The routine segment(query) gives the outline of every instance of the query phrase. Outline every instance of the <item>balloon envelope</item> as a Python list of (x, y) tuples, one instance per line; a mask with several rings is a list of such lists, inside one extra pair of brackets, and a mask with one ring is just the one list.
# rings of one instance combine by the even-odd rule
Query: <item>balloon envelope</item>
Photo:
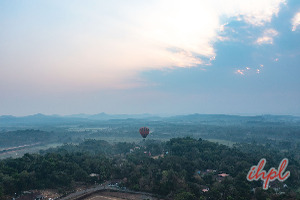
[(140, 133), (143, 138), (146, 138), (149, 133), (149, 128), (145, 127), (141, 127), (139, 130)]

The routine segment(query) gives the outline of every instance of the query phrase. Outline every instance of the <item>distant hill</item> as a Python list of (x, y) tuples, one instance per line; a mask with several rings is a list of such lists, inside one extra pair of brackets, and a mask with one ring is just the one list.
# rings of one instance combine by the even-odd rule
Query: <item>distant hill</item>
[(185, 115), (181, 115), (169, 117), (167, 119), (171, 121), (181, 121), (186, 122), (190, 121), (195, 122), (218, 123), (231, 123), (235, 124), (244, 123), (268, 123), (272, 122), (281, 123), (291, 122), (292, 123), (296, 122), (300, 122), (300, 117), (296, 116), (286, 115), (268, 115), (246, 116), (235, 115), (215, 114), (202, 114), (194, 113), (196, 114)]
[(131, 118), (135, 119), (152, 118), (159, 118), (159, 116), (148, 114), (147, 113), (143, 114), (117, 114), (113, 115), (102, 112), (102, 113), (92, 115), (82, 114), (69, 115), (66, 117), (75, 117), (87, 119), (103, 120), (118, 119), (127, 119)]
[(19, 117), (14, 116), (10, 115), (6, 115), (0, 116), (0, 127), (4, 127), (18, 125), (18, 126), (23, 125), (25, 126), (30, 125), (66, 125), (82, 123), (109, 120), (122, 120), (131, 119), (150, 120), (154, 120), (184, 122), (201, 122), (211, 124), (224, 124), (265, 123), (270, 123), (274, 122), (279, 123), (296, 123), (300, 122), (300, 117), (285, 115), (270, 115), (248, 116), (231, 115), (219, 114), (200, 114), (180, 115), (168, 117), (161, 117), (157, 115), (147, 114), (109, 114), (102, 112), (102, 113), (90, 115), (88, 114), (79, 114), (63, 116), (57, 115), (46, 115), (38, 113), (38, 114)]
[(14, 116), (10, 115), (6, 115), (0, 116), (0, 127), (14, 126), (15, 125), (19, 126), (24, 125), (24, 126), (31, 125), (57, 125), (62, 124), (66, 125), (75, 124), (86, 122), (90, 122), (108, 120), (113, 120), (117, 119), (121, 120), (126, 119), (158, 119), (161, 117), (149, 114), (133, 114), (131, 115), (127, 114), (111, 115), (103, 112), (101, 113), (92, 115), (84, 114), (79, 114), (63, 116), (57, 115), (46, 115), (38, 113), (38, 114), (31, 115), (19, 117)]
[(44, 115), (39, 113), (39, 114), (32, 115), (20, 117), (17, 117), (9, 115), (0, 116), (0, 126), (2, 127), (8, 125), (26, 125), (39, 124), (37, 125), (46, 124), (58, 124), (63, 123), (78, 122), (83, 120), (79, 118), (69, 118), (56, 115)]

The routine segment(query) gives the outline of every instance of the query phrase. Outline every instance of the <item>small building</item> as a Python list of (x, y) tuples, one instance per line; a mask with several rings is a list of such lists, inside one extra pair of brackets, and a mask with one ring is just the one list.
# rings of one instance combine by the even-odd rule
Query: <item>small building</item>
[(92, 173), (88, 176), (93, 177), (99, 177), (99, 174), (93, 173)]
[(224, 177), (224, 178), (228, 176), (230, 176), (228, 175), (230, 174), (222, 173), (217, 175), (220, 177)]
[(230, 176), (231, 175), (224, 173), (220, 173), (222, 174), (218, 174), (218, 177), (217, 175), (216, 179), (218, 182), (222, 182), (225, 178)]
[(209, 187), (204, 185), (202, 185), (201, 187), (202, 189), (200, 190), (204, 193), (209, 191)]
[(202, 192), (208, 192), (209, 190), (209, 188), (206, 188), (202, 189)]

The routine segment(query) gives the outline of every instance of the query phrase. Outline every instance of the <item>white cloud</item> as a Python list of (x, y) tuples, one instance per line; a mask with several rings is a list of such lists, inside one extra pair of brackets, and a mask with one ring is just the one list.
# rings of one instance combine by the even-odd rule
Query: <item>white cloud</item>
[(258, 65), (261, 67), (260, 69), (258, 68), (246, 67), (238, 69), (237, 69), (233, 72), (238, 75), (251, 75), (260, 74), (262, 70), (263, 66), (262, 64)]
[(273, 38), (268, 36), (264, 36), (259, 38), (256, 40), (256, 43), (261, 44), (259, 45), (264, 44), (273, 44)]
[(226, 23), (225, 23), (221, 25), (220, 24), (219, 31), (222, 32), (225, 30), (225, 26), (229, 24), (227, 21)]
[(235, 71), (236, 74), (245, 75), (244, 71), (246, 70), (239, 69)]
[(260, 45), (263, 44), (273, 44), (274, 39), (273, 38), (278, 35), (278, 32), (276, 30), (272, 29), (266, 29), (263, 33), (263, 35), (256, 40), (256, 43)]
[[(10, 28), (1, 35), (0, 42), (2, 44), (9, 42), (9, 46), (2, 55), (0, 61), (3, 70), (0, 74), (0, 80), (8, 82), (12, 80), (19, 81), (19, 85), (29, 84), (38, 87), (43, 84), (36, 84), (42, 82), (50, 88), (57, 85), (62, 89), (64, 85), (69, 89), (78, 87), (95, 89), (100, 88), (116, 88), (137, 87), (144, 84), (138, 76), (139, 72), (145, 70), (179, 67), (190, 67), (202, 65), (209, 65), (216, 55), (214, 45), (216, 41), (230, 40), (226, 35), (219, 33), (227, 29), (223, 21), (236, 20), (242, 20), (254, 26), (260, 26), (270, 22), (273, 16), (278, 14), (280, 7), (284, 0), (245, 0), (241, 1), (231, 0), (224, 1), (214, 0), (155, 0), (151, 1), (135, 1), (131, 4), (123, 1), (92, 1), (86, 4), (80, 1), (68, 2), (52, 1), (48, 2), (63, 10), (64, 15), (59, 21), (50, 21), (54, 17), (59, 18), (58, 14), (50, 11), (46, 13), (38, 12), (36, 8), (32, 9), (37, 13), (28, 16), (37, 16), (41, 19), (47, 19), (50, 23), (42, 23), (38, 24), (38, 20), (14, 16), (15, 23), (10, 27), (24, 27), (12, 33)], [(270, 29), (256, 42), (261, 43), (273, 43), (273, 38), (278, 32)], [(17, 68), (23, 75), (17, 80), (15, 72)], [(29, 73), (33, 71), (37, 72), (35, 76)]]
[[(144, 37), (161, 45), (161, 48), (178, 48), (182, 49), (189, 54), (198, 55), (206, 57), (215, 56), (214, 43), (216, 40), (223, 41), (229, 40), (229, 36), (218, 34), (225, 31), (228, 22), (221, 24), (219, 19), (226, 17), (232, 20), (232, 17), (237, 17), (246, 22), (255, 26), (260, 26), (271, 21), (272, 17), (278, 14), (281, 4), (286, 2), (285, 0), (235, 1), (236, 0), (222, 1), (207, 1), (188, 0), (183, 3), (181, 0), (165, 0), (163, 1), (156, 1), (155, 9), (154, 9), (149, 13), (143, 11), (143, 13), (136, 15), (135, 13), (134, 18), (138, 15), (141, 26), (139, 28)], [(195, 63), (189, 62), (186, 66), (196, 66), (200, 64), (208, 64), (203, 62), (203, 60), (195, 60)], [(266, 36), (273, 37), (276, 31), (272, 29), (266, 31)], [(262, 42), (273, 42), (273, 39), (266, 41), (266, 37)], [(180, 62), (180, 66), (184, 66), (184, 62)]]
[(278, 13), (280, 9), (281, 4), (286, 4), (286, 0), (265, 0), (257, 1), (245, 0), (241, 1), (231, 0), (226, 0), (228, 1), (223, 1), (220, 3), (219, 1), (215, 1), (216, 4), (220, 6), (223, 14), (225, 14), (230, 17), (235, 16), (237, 20), (244, 20), (248, 23), (257, 26), (261, 26), (265, 24), (266, 23), (271, 22), (273, 15), (277, 16)]
[(297, 28), (300, 24), (300, 12), (296, 13), (292, 20), (292, 31), (296, 31)]
[(264, 31), (264, 35), (272, 36), (273, 37), (278, 35), (278, 32), (274, 29), (267, 29)]
[(216, 38), (221, 41), (229, 41), (231, 39), (229, 37), (219, 36)]

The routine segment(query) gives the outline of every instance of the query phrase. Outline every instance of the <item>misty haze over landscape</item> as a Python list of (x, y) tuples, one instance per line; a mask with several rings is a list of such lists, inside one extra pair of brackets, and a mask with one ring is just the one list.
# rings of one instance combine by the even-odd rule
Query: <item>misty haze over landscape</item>
[(154, 0), (146, 1), (60, 0), (28, 1), (0, 0), (0, 200), (201, 200), (291, 200), (300, 199), (300, 40), (300, 2), (296, 0), (245, 0), (241, 1), (223, 0)]

